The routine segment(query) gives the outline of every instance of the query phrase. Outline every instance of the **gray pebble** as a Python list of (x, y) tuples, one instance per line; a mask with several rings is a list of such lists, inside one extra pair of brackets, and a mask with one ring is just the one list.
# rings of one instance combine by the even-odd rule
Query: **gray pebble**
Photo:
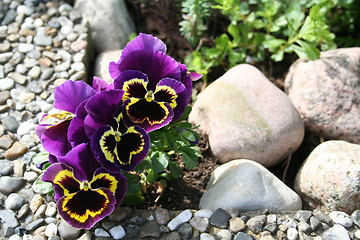
[(254, 238), (250, 235), (243, 232), (239, 232), (235, 235), (234, 240), (254, 240)]
[(181, 235), (183, 238), (188, 239), (192, 236), (193, 232), (193, 230), (192, 226), (188, 223), (184, 223), (180, 228), (178, 231)]
[(27, 203), (23, 205), (19, 210), (17, 215), (18, 219), (22, 219), (26, 217), (29, 213), (30, 211), (29, 204)]
[(11, 177), (7, 176), (4, 176), (0, 177), (0, 192), (6, 195), (8, 195), (13, 192), (15, 192), (20, 189), (20, 188), (24, 183), (25, 181), (21, 178)]
[(7, 134), (8, 135), (2, 135), (4, 136), (0, 137), (0, 149), (2, 149), (6, 150), (10, 148), (14, 142), (14, 139)]
[(16, 132), (20, 124), (19, 123), (14, 116), (10, 115), (8, 116), (6, 116), (2, 121), (3, 125), (5, 128), (7, 130), (14, 133)]
[(28, 85), (29, 90), (34, 93), (36, 94), (40, 94), (43, 90), (42, 85), (41, 87), (41, 82), (35, 81), (31, 81)]
[(192, 215), (192, 214), (191, 210), (188, 209), (183, 211), (168, 223), (167, 226), (171, 231), (178, 229), (183, 223), (187, 222), (191, 219)]
[(322, 235), (323, 240), (350, 240), (350, 238), (347, 231), (343, 226), (336, 224), (334, 226), (324, 232)]
[(206, 232), (209, 226), (209, 220), (208, 218), (198, 217), (193, 217), (189, 222), (193, 228), (201, 232)]
[(266, 215), (258, 215), (260, 216), (255, 216), (249, 219), (246, 223), (247, 227), (252, 231), (255, 233), (257, 233), (261, 232), (262, 228), (266, 221), (267, 220)]
[(46, 34), (44, 33), (39, 33), (41, 34), (37, 34), (34, 38), (34, 43), (38, 46), (51, 46), (52, 42), (52, 40), (51, 36), (44, 35)]
[(23, 75), (19, 73), (15, 72), (12, 72), (8, 74), (8, 77), (12, 78), (15, 82), (21, 85), (24, 85), (26, 82), (27, 81), (26, 76)]
[(26, 226), (26, 230), (28, 231), (32, 231), (43, 225), (45, 222), (43, 218), (39, 218), (41, 219), (38, 219), (32, 222)]
[(165, 225), (169, 223), (170, 219), (170, 214), (168, 210), (161, 208), (157, 208), (155, 211), (155, 217), (157, 221), (160, 225)]
[(210, 219), (210, 222), (211, 224), (220, 228), (227, 228), (228, 224), (229, 224), (229, 220), (231, 217), (231, 215), (227, 212), (221, 208), (217, 208), (219, 209), (216, 209)]
[(62, 220), (58, 226), (58, 231), (61, 238), (68, 239), (76, 238), (80, 235), (81, 229), (75, 228), (69, 225), (63, 220)]
[(351, 218), (353, 222), (356, 226), (360, 227), (360, 210), (356, 210), (351, 214)]
[(52, 68), (46, 68), (48, 69), (44, 69), (40, 77), (41, 80), (49, 80), (54, 73), (54, 69)]
[(18, 48), (19, 52), (24, 53), (26, 53), (31, 51), (36, 47), (32, 44), (26, 43), (20, 43), (18, 46)]
[(6, 209), (15, 210), (20, 209), (22, 207), (26, 200), (21, 196), (17, 193), (11, 193), (7, 198), (5, 201), (5, 207)]
[(11, 210), (1, 210), (0, 213), (0, 217), (2, 224), (2, 228), (4, 232), (4, 236), (7, 237), (12, 236), (10, 235), (14, 234), (14, 230), (18, 225), (19, 227), (19, 223), (14, 212)]
[(216, 239), (227, 240), (232, 240), (232, 235), (230, 231), (226, 229), (223, 229), (219, 231), (216, 234)]
[(9, 12), (8, 10), (2, 22), (2, 25), (7, 25), (15, 20), (17, 14), (15, 10), (14, 9), (10, 9)]
[(1, 91), (0, 94), (0, 105), (2, 105), (6, 103), (6, 100), (10, 98), (10, 92), (8, 91)]
[(13, 169), (12, 164), (12, 162), (7, 160), (0, 160), (0, 167), (1, 165), (0, 172), (0, 176), (6, 176), (11, 174)]

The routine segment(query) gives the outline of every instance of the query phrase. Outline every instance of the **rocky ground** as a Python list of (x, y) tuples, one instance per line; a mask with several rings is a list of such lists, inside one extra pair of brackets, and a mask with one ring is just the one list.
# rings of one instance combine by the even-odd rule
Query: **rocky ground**
[[(2, 0), (0, 4), (0, 132), (0, 211), (1, 227), (0, 238), (15, 240), (20, 239), (49, 240), (64, 239), (231, 239), (237, 240), (246, 239), (305, 239), (360, 239), (360, 211), (353, 212), (350, 216), (342, 212), (333, 211), (329, 214), (321, 212), (302, 210), (290, 212), (241, 212), (234, 210), (198, 210), (197, 206), (211, 171), (217, 165), (216, 158), (206, 155), (194, 171), (186, 173), (180, 181), (169, 185), (170, 191), (162, 196), (158, 202), (152, 202), (140, 207), (121, 207), (90, 230), (83, 230), (72, 228), (58, 216), (55, 202), (51, 197), (41, 194), (38, 189), (34, 189), (33, 184), (41, 173), (31, 161), (33, 155), (43, 150), (39, 140), (35, 133), (35, 127), (42, 114), (52, 110), (54, 88), (68, 79), (77, 80), (86, 80), (89, 61), (89, 31), (80, 14), (65, 2), (19, 1)], [(181, 195), (173, 195), (181, 190)], [(156, 196), (148, 200), (153, 201)]]

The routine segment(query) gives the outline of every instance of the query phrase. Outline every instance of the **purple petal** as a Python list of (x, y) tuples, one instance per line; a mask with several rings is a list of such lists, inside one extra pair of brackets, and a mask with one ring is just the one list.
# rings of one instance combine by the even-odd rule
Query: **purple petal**
[(122, 72), (126, 70), (137, 70), (147, 75), (149, 82), (148, 90), (154, 90), (156, 84), (163, 78), (167, 77), (172, 78), (177, 80), (181, 80), (181, 70), (178, 62), (172, 58), (165, 54), (161, 52), (152, 52), (144, 50), (139, 50), (132, 52), (132, 54), (124, 58), (118, 66), (120, 71)]
[(87, 84), (85, 82), (79, 81), (73, 81), (69, 80), (57, 87), (54, 91), (54, 107), (58, 109), (64, 110), (73, 113), (75, 113), (76, 109), (80, 104), (82, 102), (92, 96), (96, 94), (96, 91)]
[[(98, 169), (97, 169), (94, 175), (97, 176), (104, 174), (106, 175), (108, 174), (112, 177), (114, 177), (116, 181), (117, 181), (116, 186), (113, 186), (107, 187), (100, 183), (100, 186), (108, 188), (109, 190), (113, 192), (115, 196), (116, 202), (115, 208), (119, 206), (125, 196), (127, 189), (127, 180), (125, 176), (119, 172), (110, 172), (106, 169), (104, 168), (100, 168)], [(92, 188), (95, 188), (96, 183), (95, 181), (91, 184)]]
[(98, 163), (94, 157), (90, 148), (88, 145), (83, 143), (75, 147), (64, 156), (58, 158), (58, 161), (67, 165), (73, 169), (75, 178), (79, 180), (79, 181), (83, 181), (85, 180), (90, 181), (96, 169), (100, 167), (99, 163)]
[(116, 169), (121, 169), (125, 171), (130, 171), (134, 169), (136, 165), (142, 161), (146, 156), (148, 152), (150, 144), (150, 140), (148, 135), (145, 130), (137, 126), (130, 127), (125, 133), (124, 132), (118, 140), (115, 135), (115, 131), (109, 126), (104, 126), (96, 131), (93, 136), (91, 140), (91, 147), (94, 153), (95, 158), (107, 169), (110, 171), (116, 171)]
[(137, 125), (144, 129), (148, 132), (153, 131), (162, 127), (170, 123), (174, 115), (173, 110), (168, 103), (162, 102), (149, 101), (141, 99), (130, 98), (124, 102), (125, 110), (126, 114), (124, 114), (124, 121), (128, 126), (133, 125)]
[(127, 44), (123, 50), (122, 53), (119, 63), (123, 60), (122, 59), (132, 54), (132, 52), (139, 50), (156, 51), (163, 52), (161, 53), (166, 53), (166, 46), (163, 41), (149, 34), (140, 33), (140, 34)]
[(143, 73), (139, 71), (133, 70), (128, 70), (121, 72), (118, 76), (114, 81), (114, 88), (116, 89), (120, 89), (124, 90), (123, 87), (124, 83), (132, 79), (142, 79), (146, 82), (148, 82), (148, 78), (147, 78), (146, 74)]
[(41, 138), (40, 138), (43, 146), (49, 153), (54, 155), (57, 156), (62, 156), (66, 154), (70, 149), (71, 151), (71, 146), (67, 138), (68, 129), (70, 122), (71, 121), (67, 120), (55, 126), (45, 129), (42, 133)]
[(82, 143), (86, 143), (89, 142), (89, 139), (86, 134), (84, 126), (84, 120), (80, 118), (76, 117), (74, 118), (73, 118), (69, 126), (68, 131), (68, 139), (71, 144), (72, 147), (74, 147)]
[(94, 76), (93, 79), (92, 87), (96, 92), (107, 91), (113, 89), (114, 87), (113, 83), (109, 83), (102, 79), (98, 77)]
[(76, 228), (89, 229), (94, 226), (94, 224), (112, 213), (115, 207), (116, 201), (114, 196), (112, 192), (105, 188), (82, 190), (76, 193), (65, 196), (59, 199), (57, 203), (59, 213), (64, 220), (72, 226)]
[(55, 163), (46, 169), (42, 177), (42, 181), (51, 182), (53, 185), (55, 192), (55, 196), (54, 198), (56, 202), (59, 198), (60, 198), (65, 195), (65, 190), (72, 193), (77, 191), (80, 190), (80, 186), (79, 182), (74, 179), (73, 176), (73, 169), (70, 167), (62, 163)]
[(119, 68), (119, 64), (115, 62), (110, 62), (109, 65), (109, 72), (110, 76), (114, 79), (116, 79), (121, 72)]
[(117, 108), (121, 105), (124, 92), (125, 91), (123, 91), (119, 89), (113, 89), (115, 90), (111, 90), (104, 92), (99, 93), (88, 101), (85, 106), (86, 111), (98, 122), (103, 122), (106, 124), (110, 121), (108, 120), (113, 118), (113, 115)]

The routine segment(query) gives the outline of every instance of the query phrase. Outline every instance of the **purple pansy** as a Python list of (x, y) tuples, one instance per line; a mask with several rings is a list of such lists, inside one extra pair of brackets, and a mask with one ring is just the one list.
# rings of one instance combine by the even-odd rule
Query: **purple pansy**
[(126, 91), (124, 99), (126, 107), (126, 119), (130, 119), (134, 124), (143, 127), (148, 131), (152, 131), (162, 127), (178, 119), (182, 114), (187, 104), (189, 103), (192, 91), (192, 81), (202, 75), (188, 72), (186, 66), (178, 62), (166, 54), (166, 45), (159, 39), (147, 34), (140, 34), (124, 48), (120, 59), (117, 63), (111, 62), (109, 66), (110, 75), (114, 78), (114, 87)]
[(54, 92), (54, 108), (55, 108), (63, 111), (53, 114), (48, 114), (44, 115), (36, 129), (36, 131), (45, 149), (51, 154), (55, 156), (63, 156), (71, 149), (71, 145), (68, 139), (68, 129), (71, 121), (76, 115), (76, 108), (84, 101), (95, 95), (96, 91), (83, 81), (73, 81), (69, 80), (56, 88)]
[(44, 173), (42, 180), (53, 183), (55, 194), (55, 200), (57, 203), (59, 213), (72, 227), (89, 229), (97, 222), (110, 214), (122, 201), (125, 195), (127, 187), (126, 178), (119, 172), (111, 172), (102, 167), (94, 158), (87, 144), (80, 144), (67, 153), (65, 156), (58, 158), (58, 162), (51, 165)]

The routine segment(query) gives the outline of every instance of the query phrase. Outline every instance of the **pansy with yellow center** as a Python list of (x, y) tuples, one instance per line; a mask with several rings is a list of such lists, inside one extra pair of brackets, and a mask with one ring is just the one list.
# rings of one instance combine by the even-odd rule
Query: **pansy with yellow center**
[(80, 104), (96, 94), (96, 91), (86, 83), (81, 81), (73, 81), (69, 80), (56, 88), (54, 92), (54, 108), (61, 110), (61, 112), (53, 114), (47, 114), (43, 116), (36, 128), (36, 131), (44, 147), (51, 155), (58, 156), (64, 156), (72, 147), (67, 136), (70, 123), (76, 115), (76, 110)]
[(110, 170), (119, 169), (126, 171), (130, 171), (134, 169), (136, 165), (144, 159), (148, 153), (150, 145), (150, 139), (146, 131), (142, 128), (138, 126), (131, 126), (127, 127), (123, 122), (123, 112), (119, 112), (114, 117), (116, 124), (112, 126), (108, 125), (100, 127), (93, 135), (91, 139), (91, 147), (95, 157), (104, 167)]
[(125, 92), (123, 97), (125, 112), (124, 118), (126, 123), (140, 126), (149, 132), (160, 128), (168, 124), (173, 120), (175, 113), (183, 112), (188, 102), (186, 88), (181, 82), (171, 78), (164, 78), (154, 85), (150, 81), (144, 73), (132, 70), (126, 70), (117, 77), (114, 82), (114, 88), (121, 89)]
[(44, 173), (42, 180), (50, 182), (53, 184), (55, 191), (55, 200), (57, 203), (59, 213), (65, 221), (74, 227), (79, 228), (89, 229), (97, 222), (110, 214), (120, 204), (124, 197), (127, 189), (126, 178), (119, 172), (111, 172), (102, 167), (94, 158), (87, 144), (80, 144), (67, 153), (64, 157), (59, 157), (58, 162), (51, 165)]
[[(126, 106), (126, 113), (124, 116), (128, 125), (130, 120), (135, 124), (145, 128), (148, 132), (162, 127), (169, 123), (173, 122), (180, 118), (190, 100), (192, 93), (192, 81), (199, 79), (202, 75), (187, 71), (187, 67), (166, 54), (166, 46), (164, 42), (152, 35), (140, 33), (139, 35), (126, 45), (122, 52), (120, 59), (116, 62), (109, 63), (109, 71), (111, 76), (114, 80), (114, 88), (125, 90)], [(142, 73), (142, 76), (136, 71)], [(130, 115), (128, 119), (126, 115)]]

